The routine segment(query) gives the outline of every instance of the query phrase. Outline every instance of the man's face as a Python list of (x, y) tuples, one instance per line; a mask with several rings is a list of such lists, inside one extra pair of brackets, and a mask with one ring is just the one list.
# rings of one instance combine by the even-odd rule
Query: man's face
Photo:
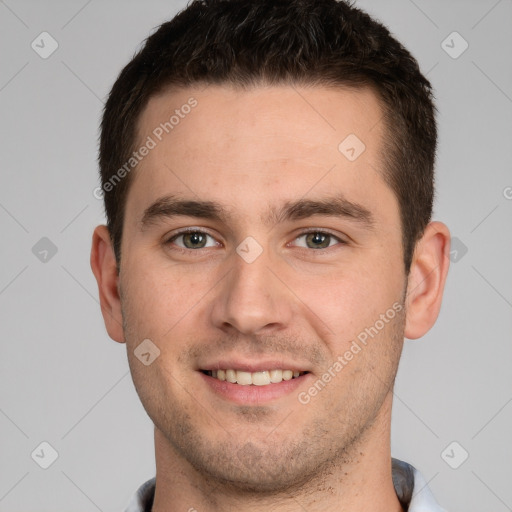
[[(126, 204), (120, 277), (125, 341), (134, 382), (145, 409), (168, 444), (166, 450), (189, 462), (199, 472), (250, 490), (269, 491), (305, 481), (343, 457), (354, 461), (353, 449), (363, 437), (382, 436), (389, 419), (392, 386), (402, 348), (404, 323), (403, 304), (405, 287), (399, 209), (395, 195), (382, 179), (382, 113), (374, 93), (367, 90), (277, 87), (238, 91), (229, 87), (211, 86), (205, 89), (184, 89), (155, 96), (142, 114), (139, 127), (140, 146), (151, 136), (156, 145), (135, 169)], [(212, 370), (293, 370), (308, 373), (290, 381), (257, 386), (223, 382), (201, 371)], [(133, 352), (145, 338), (157, 346), (161, 353), (149, 366), (142, 363)], [(217, 202), (222, 209), (216, 219), (208, 208), (183, 211), (172, 206), (171, 201)], [(172, 130), (159, 141), (154, 131), (178, 109), (182, 115)], [(198, 102), (194, 108), (181, 109), (192, 96)]]

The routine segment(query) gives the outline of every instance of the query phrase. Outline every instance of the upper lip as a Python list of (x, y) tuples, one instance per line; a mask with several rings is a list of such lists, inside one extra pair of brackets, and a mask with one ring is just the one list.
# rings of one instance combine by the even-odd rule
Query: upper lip
[(209, 363), (205, 363), (204, 366), (200, 366), (198, 370), (225, 370), (229, 369), (238, 370), (249, 372), (258, 372), (268, 370), (276, 370), (276, 369), (297, 371), (301, 372), (310, 371), (308, 367), (304, 365), (277, 359), (261, 361), (251, 361), (224, 359)]

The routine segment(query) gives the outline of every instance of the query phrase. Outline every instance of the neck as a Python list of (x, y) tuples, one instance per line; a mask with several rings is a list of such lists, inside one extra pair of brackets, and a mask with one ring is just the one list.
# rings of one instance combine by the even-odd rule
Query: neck
[(246, 512), (257, 512), (271, 509), (276, 512), (286, 512), (301, 509), (311, 512), (402, 512), (392, 481), (390, 442), (390, 421), (391, 397), (387, 398), (385, 405), (374, 423), (340, 460), (332, 462), (313, 478), (293, 488), (287, 488), (271, 495), (241, 490), (230, 484), (216, 480), (195, 470), (174, 448), (159, 429), (155, 428), (156, 477), (156, 490), (152, 512), (168, 512), (172, 510), (180, 510), (208, 512), (242, 509)]

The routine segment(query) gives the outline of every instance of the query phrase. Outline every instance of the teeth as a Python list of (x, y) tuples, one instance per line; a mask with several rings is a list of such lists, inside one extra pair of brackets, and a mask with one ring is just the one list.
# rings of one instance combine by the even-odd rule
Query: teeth
[(271, 383), (270, 376), (268, 371), (263, 371), (259, 372), (254, 372), (251, 374), (247, 374), (251, 376), (252, 384), (259, 386), (267, 385)]
[(282, 381), (283, 379), (283, 371), (281, 370), (271, 370), (270, 373), (270, 381), (273, 383), (278, 383)]
[(248, 385), (252, 384), (252, 375), (250, 372), (238, 371), (236, 373), (236, 380), (238, 384), (243, 385)]
[(303, 372), (288, 370), (280, 370), (282, 369), (254, 372), (249, 372), (231, 369), (223, 370), (219, 369), (205, 372), (209, 375), (222, 381), (226, 381), (232, 383), (236, 383), (240, 385), (251, 385), (262, 386), (274, 383), (279, 383), (284, 380), (287, 381), (302, 375), (307, 372)]

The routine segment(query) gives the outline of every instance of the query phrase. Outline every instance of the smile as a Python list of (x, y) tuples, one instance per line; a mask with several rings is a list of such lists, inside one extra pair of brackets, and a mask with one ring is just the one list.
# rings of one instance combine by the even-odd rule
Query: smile
[(309, 372), (277, 369), (253, 372), (249, 372), (240, 370), (228, 369), (226, 370), (220, 369), (218, 370), (202, 370), (203, 373), (218, 380), (245, 386), (252, 385), (259, 386), (263, 386), (271, 384), (276, 384), (297, 378)]

